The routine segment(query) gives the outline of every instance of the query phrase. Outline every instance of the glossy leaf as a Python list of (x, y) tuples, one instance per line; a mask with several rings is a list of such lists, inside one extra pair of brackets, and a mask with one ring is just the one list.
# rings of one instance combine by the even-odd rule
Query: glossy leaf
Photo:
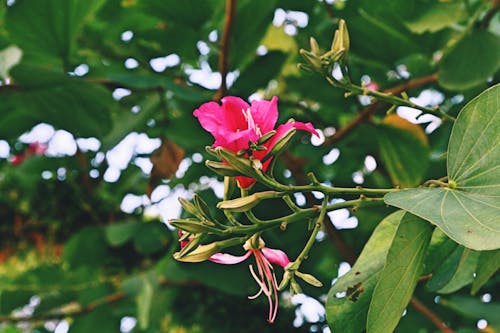
[(474, 278), (475, 270), (477, 262), (479, 256), (479, 252), (470, 250), (471, 249), (465, 249), (460, 257), (456, 270), (453, 275), (451, 279), (444, 287), (440, 288), (437, 292), (444, 294), (452, 293), (471, 283)]
[(439, 82), (444, 88), (452, 90), (465, 90), (471, 88), (487, 81), (500, 67), (500, 36), (496, 35), (484, 30), (476, 30), (462, 39), (443, 57), (438, 74), (439, 76)]
[(498, 193), (500, 174), (500, 168), (498, 164), (500, 157), (500, 85), (496, 85), (481, 94), (470, 102), (464, 107), (454, 125), (450, 139), (448, 150), (448, 173), (449, 183), (456, 187), (410, 189), (391, 193), (385, 196), (385, 201), (389, 204), (406, 210), (427, 220), (441, 228), (441, 230), (458, 243), (475, 250), (486, 250), (500, 248), (500, 207), (498, 207)]
[(368, 308), (372, 295), (374, 289), (385, 263), (386, 257), (399, 224), (404, 214), (401, 210), (388, 216), (377, 226), (356, 262), (349, 272), (338, 279), (333, 285), (328, 294), (326, 305), (326, 312), (328, 324), (332, 332), (359, 333), (365, 328)]
[(476, 276), (472, 284), (471, 294), (476, 294), (483, 285), (497, 272), (500, 267), (500, 249), (481, 252), (478, 260), (477, 267), (475, 272)]
[(391, 333), (397, 325), (405, 308), (410, 300), (423, 267), (424, 256), (432, 235), (432, 227), (428, 222), (423, 220), (416, 216), (406, 213), (402, 219), (388, 253), (385, 266), (381, 272), (379, 279), (374, 290), (369, 309), (367, 319), (367, 331), (374, 333)]

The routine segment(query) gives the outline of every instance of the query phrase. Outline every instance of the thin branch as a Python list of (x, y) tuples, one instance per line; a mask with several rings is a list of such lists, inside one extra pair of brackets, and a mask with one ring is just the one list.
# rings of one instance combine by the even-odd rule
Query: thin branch
[(492, 0), (491, 2), (492, 6), (488, 12), (487, 12), (480, 25), (481, 28), (486, 29), (489, 27), (491, 21), (500, 8), (500, 0)]
[(415, 309), (421, 313), (431, 321), (433, 322), (438, 329), (444, 333), (455, 333), (455, 331), (447, 326), (441, 318), (435, 313), (421, 302), (415, 297), (411, 297), (410, 303)]
[[(344, 137), (365, 120), (369, 119), (371, 115), (381, 107), (385, 103), (381, 101), (378, 101), (368, 106), (359, 113), (348, 123), (342, 127), (332, 136), (327, 139), (324, 144), (326, 145), (330, 145), (338, 141)], [(416, 79), (410, 80), (400, 85), (384, 90), (384, 93), (397, 95), (409, 89), (423, 86), (437, 81), (438, 77), (436, 73), (434, 74)]]
[(213, 97), (213, 99), (217, 101), (227, 94), (227, 84), (226, 80), (228, 69), (229, 48), (231, 32), (233, 26), (235, 14), (236, 0), (226, 0), (225, 17), (222, 39), (220, 44), (219, 65), (219, 70), (221, 77), (221, 84), (219, 88)]

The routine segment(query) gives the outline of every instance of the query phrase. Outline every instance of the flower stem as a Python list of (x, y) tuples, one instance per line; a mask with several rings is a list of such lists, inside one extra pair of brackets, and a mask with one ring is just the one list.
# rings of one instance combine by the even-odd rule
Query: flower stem
[(320, 229), (328, 209), (328, 196), (324, 197), (320, 212), (317, 220), (315, 224), (312, 232), (306, 244), (303, 249), (299, 255), (293, 263), (288, 269), (295, 271), (299, 269), (301, 264), (308, 256), (309, 252), (313, 245), (316, 239), (318, 233)]

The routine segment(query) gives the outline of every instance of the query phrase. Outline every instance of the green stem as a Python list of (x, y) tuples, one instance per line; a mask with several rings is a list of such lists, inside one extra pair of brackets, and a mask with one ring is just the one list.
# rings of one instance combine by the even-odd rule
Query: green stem
[[(251, 223), (255, 224), (259, 224), (266, 223), (255, 216), (251, 210), (247, 210), (249, 211), (245, 211), (244, 213)], [(242, 198), (248, 196), (248, 192), (246, 189), (240, 188), (240, 193)]]
[(341, 87), (353, 93), (360, 95), (366, 95), (371, 96), (379, 100), (383, 101), (399, 106), (405, 106), (417, 109), (423, 111), (423, 112), (432, 114), (438, 117), (442, 117), (454, 121), (455, 118), (443, 112), (438, 108), (431, 108), (419, 105), (414, 103), (409, 100), (389, 94), (377, 91), (373, 91), (353, 84), (346, 84)]
[(327, 206), (328, 200), (328, 196), (324, 197), (320, 212), (320, 213), (314, 227), (312, 232), (306, 244), (301, 252), (294, 262), (286, 269), (296, 271), (300, 268), (301, 263), (307, 258), (310, 250), (315, 242), (318, 233), (321, 228), (324, 219), (327, 211), (328, 205)]
[(293, 212), (299, 212), (301, 210), (292, 200), (290, 196), (290, 195), (286, 194), (288, 195), (283, 196), (283, 199), (284, 201)]
[(330, 187), (322, 184), (298, 185), (285, 185), (280, 183), (263, 173), (260, 172), (258, 180), (265, 185), (275, 190), (289, 193), (300, 192), (304, 192), (317, 191), (327, 195), (333, 194), (334, 195), (350, 194), (359, 195), (384, 195), (391, 192), (399, 191), (401, 189), (369, 189), (360, 187), (352, 188)]

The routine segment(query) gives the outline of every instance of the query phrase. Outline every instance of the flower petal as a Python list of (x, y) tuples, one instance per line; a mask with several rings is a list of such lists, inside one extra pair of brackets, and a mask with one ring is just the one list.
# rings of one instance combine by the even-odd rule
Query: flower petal
[(240, 188), (245, 189), (247, 189), (255, 183), (256, 181), (255, 179), (244, 176), (237, 176), (235, 177), (238, 183)]
[(265, 247), (261, 249), (261, 250), (264, 256), (270, 263), (279, 265), (280, 266), (284, 268), (286, 266), (291, 262), (285, 252), (282, 251), (277, 249), (273, 249), (266, 247)]
[(223, 127), (228, 130), (235, 132), (248, 129), (248, 123), (244, 116), (243, 111), (251, 107), (242, 99), (238, 97), (232, 96), (227, 96), (221, 99), (223, 112), (220, 120)]
[(252, 116), (256, 125), (260, 128), (261, 134), (265, 134), (273, 130), (278, 118), (278, 106), (277, 108), (278, 99), (275, 95), (270, 101), (264, 100), (256, 100), (252, 102), (251, 106), (251, 110)]
[(217, 103), (213, 102), (209, 102), (203, 104), (197, 109), (192, 113), (199, 121), (201, 125), (205, 130), (209, 132), (217, 139), (218, 134), (221, 126), (222, 126), (222, 115), (223, 111), (221, 107)]
[(244, 255), (240, 256), (235, 256), (230, 254), (224, 253), (217, 253), (213, 255), (209, 258), (210, 261), (221, 264), (235, 264), (240, 263), (247, 259), (250, 255), (252, 251), (247, 251)]

